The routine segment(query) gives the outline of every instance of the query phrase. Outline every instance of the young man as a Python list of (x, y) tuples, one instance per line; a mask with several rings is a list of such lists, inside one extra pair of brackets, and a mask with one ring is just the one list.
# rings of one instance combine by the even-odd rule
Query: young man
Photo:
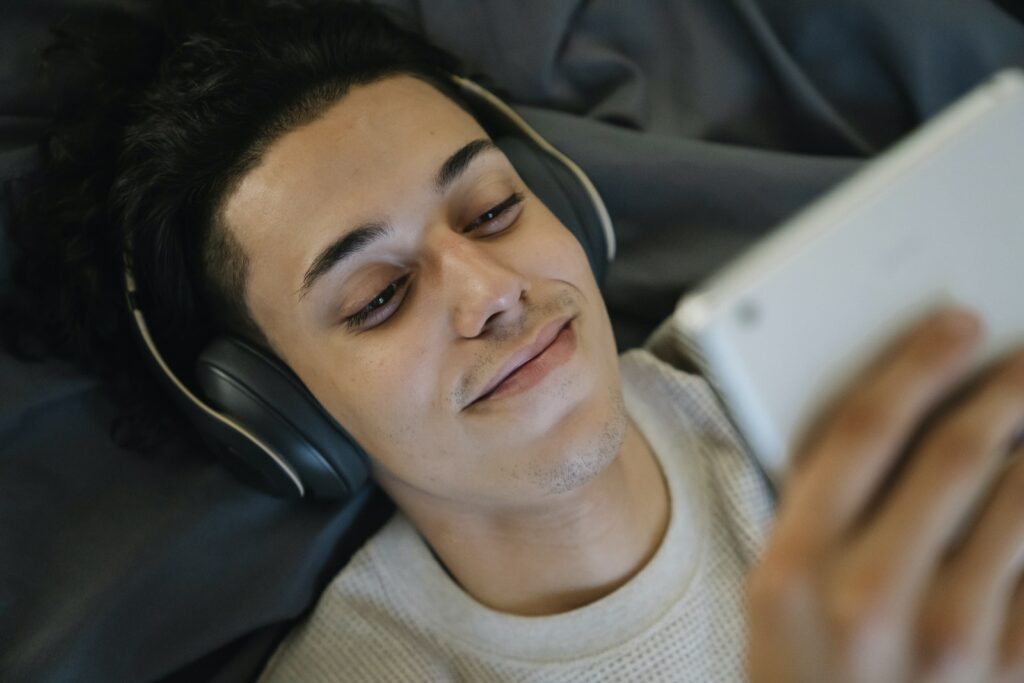
[[(163, 63), (160, 77), (131, 109), (112, 188), (113, 216), (133, 245), (137, 271), (149, 277), (145, 295), (166, 343), (186, 359), (207, 305), (213, 318), (276, 353), (369, 454), (375, 478), (400, 511), (341, 572), (267, 667), (263, 680), (732, 680), (748, 675), (755, 680), (1019, 680), (1024, 662), (1024, 527), (1018, 501), (1024, 475), (1020, 459), (1002, 474), (981, 517), (955, 549), (951, 540), (1024, 421), (1024, 356), (1018, 356), (920, 430), (922, 423), (963, 379), (965, 362), (980, 333), (975, 319), (963, 312), (929, 320), (897, 346), (822, 421), (802, 452), (770, 537), (763, 537), (769, 509), (767, 494), (705, 383), (637, 350), (618, 357), (605, 308), (581, 246), (526, 185), (476, 121), (443, 86), (444, 56), (365, 9), (288, 2), (195, 29)], [(893, 482), (889, 475), (913, 438), (908, 465)]]

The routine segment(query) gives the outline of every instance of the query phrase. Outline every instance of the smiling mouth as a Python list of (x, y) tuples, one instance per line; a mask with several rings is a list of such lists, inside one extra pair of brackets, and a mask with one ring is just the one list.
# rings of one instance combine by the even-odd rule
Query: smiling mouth
[(576, 316), (556, 320), (549, 323), (537, 334), (536, 341), (514, 353), (477, 398), (465, 407), (471, 407), (480, 403), (494, 400), (523, 392), (537, 384), (553, 370), (567, 361), (576, 349), (576, 338), (572, 323)]

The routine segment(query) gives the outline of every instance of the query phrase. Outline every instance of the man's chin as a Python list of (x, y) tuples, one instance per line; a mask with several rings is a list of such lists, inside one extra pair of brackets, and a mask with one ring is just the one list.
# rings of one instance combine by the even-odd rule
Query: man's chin
[(589, 430), (591, 436), (561, 450), (564, 455), (561, 459), (551, 460), (533, 464), (527, 475), (535, 486), (549, 495), (563, 494), (580, 488), (591, 482), (607, 469), (621, 451), (628, 425), (628, 418), (618, 387), (611, 387), (612, 396), (603, 417), (598, 422), (600, 428)]

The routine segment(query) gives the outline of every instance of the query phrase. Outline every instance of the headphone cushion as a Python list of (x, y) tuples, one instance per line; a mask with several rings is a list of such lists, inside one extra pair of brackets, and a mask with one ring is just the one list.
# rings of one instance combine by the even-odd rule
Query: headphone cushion
[(509, 135), (494, 137), (494, 142), (503, 152), (528, 187), (547, 207), (576, 237), (582, 245), (598, 284), (603, 285), (608, 262), (606, 238), (601, 220), (591, 199), (576, 176), (566, 166), (528, 139)]
[(369, 475), (368, 459), (365, 452), (345, 430), (327, 413), (293, 372), (282, 363), (249, 343), (235, 337), (219, 337), (209, 344), (200, 355), (196, 364), (197, 379), (205, 395), (215, 407), (237, 420), (285, 459), (315, 496), (331, 498), (346, 497), (363, 486)]

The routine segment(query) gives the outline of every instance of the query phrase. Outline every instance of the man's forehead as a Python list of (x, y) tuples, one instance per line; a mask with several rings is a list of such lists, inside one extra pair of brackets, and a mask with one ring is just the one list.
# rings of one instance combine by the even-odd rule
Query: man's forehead
[[(269, 146), (259, 164), (242, 178), (224, 205), (222, 218), (250, 258), (248, 293), (270, 306), (270, 292), (297, 290), (315, 255), (353, 225), (375, 220), (403, 205), (414, 191), (425, 198), (434, 194), (438, 169), (450, 155), (468, 143), (488, 136), (472, 116), (433, 86), (410, 76), (398, 76), (356, 87), (315, 120), (286, 134)], [(249, 302), (258, 309), (258, 301)]]
[(397, 76), (354, 88), (317, 119), (282, 136), (268, 147), (259, 164), (242, 178), (224, 206), (224, 222), (245, 234), (236, 235), (243, 244), (268, 237), (260, 234), (282, 224), (309, 223), (327, 207), (348, 213), (359, 208), (357, 202), (367, 204), (386, 200), (412, 183), (430, 184), (432, 170), (457, 147), (485, 134), (479, 124), (466, 112), (431, 85), (410, 76)]

